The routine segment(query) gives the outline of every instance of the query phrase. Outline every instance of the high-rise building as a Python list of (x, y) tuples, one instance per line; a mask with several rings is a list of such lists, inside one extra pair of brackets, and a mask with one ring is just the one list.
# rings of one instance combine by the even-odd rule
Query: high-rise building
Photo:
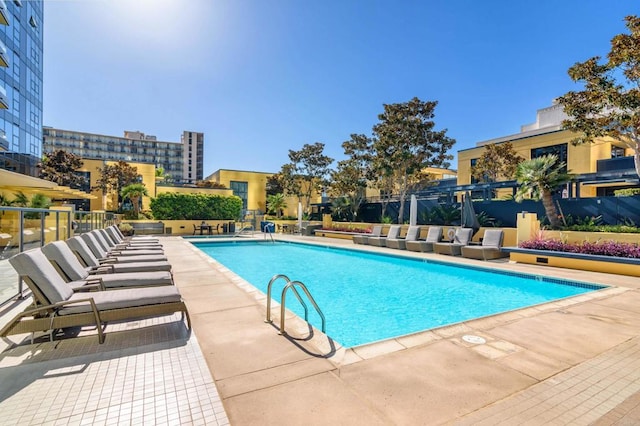
[(181, 142), (158, 141), (156, 137), (139, 131), (124, 131), (124, 137), (113, 136), (43, 127), (43, 146), (44, 152), (52, 152), (59, 149), (63, 149), (85, 159), (93, 159), (109, 161), (121, 161), (153, 164), (164, 169), (165, 173), (170, 175), (175, 183), (193, 183), (197, 180), (202, 180), (203, 172), (203, 155), (204, 133), (184, 131), (181, 137)]
[(182, 160), (183, 166), (183, 174), (184, 183), (194, 183), (199, 180), (203, 180), (203, 158), (204, 134), (196, 132), (184, 131), (181, 137), (181, 141), (183, 145), (183, 156)]
[(37, 164), (42, 154), (43, 64), (43, 0), (9, 0), (0, 2), (0, 168), (33, 176), (37, 174)]

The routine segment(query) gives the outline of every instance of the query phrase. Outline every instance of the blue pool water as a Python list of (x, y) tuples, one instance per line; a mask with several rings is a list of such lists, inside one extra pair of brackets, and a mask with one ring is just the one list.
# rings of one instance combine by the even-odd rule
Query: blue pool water
[[(442, 263), (366, 253), (357, 251), (295, 243), (225, 242), (193, 243), (201, 250), (265, 293), (268, 282), (275, 274), (283, 274), (306, 285), (326, 317), (326, 333), (346, 347), (351, 347), (541, 303), (588, 292), (600, 288), (596, 285), (544, 279), (518, 274), (497, 273), (477, 268), (460, 267)], [(303, 318), (303, 310), (293, 295), (288, 293), (287, 307)], [(280, 280), (273, 284), (272, 297), (278, 301), (285, 281)], [(310, 306), (309, 321), (319, 329), (322, 322)]]

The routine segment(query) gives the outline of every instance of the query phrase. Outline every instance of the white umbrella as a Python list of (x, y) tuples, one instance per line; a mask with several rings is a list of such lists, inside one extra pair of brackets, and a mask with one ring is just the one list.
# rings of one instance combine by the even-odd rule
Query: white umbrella
[(414, 226), (417, 224), (417, 220), (418, 208), (417, 199), (415, 195), (411, 195), (410, 208), (410, 214), (409, 225)]
[(297, 218), (298, 216), (298, 229), (301, 233), (302, 227), (302, 204), (300, 201), (298, 204)]

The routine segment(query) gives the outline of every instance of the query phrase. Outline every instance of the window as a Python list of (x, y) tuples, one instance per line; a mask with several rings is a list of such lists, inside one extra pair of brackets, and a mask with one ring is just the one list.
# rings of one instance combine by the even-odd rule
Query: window
[(545, 147), (535, 148), (531, 150), (531, 158), (537, 158), (546, 155), (553, 154), (557, 156), (559, 162), (564, 163), (564, 167), (562, 169), (563, 173), (567, 171), (567, 143), (550, 146)]
[(474, 168), (477, 163), (478, 159), (476, 158), (470, 160), (470, 183), (473, 184), (478, 183), (478, 179), (475, 178), (472, 173), (472, 169)]
[(624, 157), (625, 155), (625, 149), (621, 147), (613, 146), (612, 145), (611, 152), (611, 158), (615, 158)]
[(241, 198), (243, 203), (243, 209), (246, 210), (248, 205), (247, 201), (248, 197), (248, 182), (230, 181), (230, 188), (233, 192), (233, 194)]

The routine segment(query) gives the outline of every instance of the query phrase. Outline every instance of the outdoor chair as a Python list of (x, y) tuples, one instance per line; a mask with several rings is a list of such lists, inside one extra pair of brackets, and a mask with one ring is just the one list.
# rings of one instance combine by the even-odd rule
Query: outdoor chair
[(106, 265), (112, 265), (113, 272), (135, 272), (158, 271), (171, 271), (171, 264), (166, 261), (166, 256), (147, 255), (119, 257), (111, 257), (99, 258), (95, 256), (84, 240), (79, 237), (73, 237), (65, 241), (81, 262), (87, 267), (96, 268)]
[(401, 225), (391, 225), (389, 229), (388, 234), (384, 237), (369, 237), (367, 241), (369, 245), (381, 247), (386, 247), (386, 240), (389, 238), (393, 239), (398, 238), (401, 229)]
[(117, 225), (112, 225), (111, 228), (113, 228), (117, 235), (124, 241), (138, 242), (159, 241), (157, 237), (147, 236), (133, 236), (125, 237), (120, 230)]
[(410, 251), (421, 252), (433, 252), (433, 248), (434, 244), (440, 242), (442, 239), (443, 232), (441, 226), (430, 226), (425, 240), (409, 241), (406, 242), (406, 249)]
[(434, 244), (434, 249), (435, 253), (449, 255), (457, 256), (461, 255), (461, 251), (462, 247), (468, 245), (472, 237), (473, 232), (473, 228), (456, 228), (456, 229), (452, 242), (439, 242)]
[(357, 244), (362, 244), (367, 245), (368, 243), (368, 239), (371, 237), (381, 237), (382, 227), (381, 225), (375, 225), (372, 230), (371, 233), (366, 234), (354, 235), (352, 238), (354, 243)]
[(130, 250), (164, 250), (161, 244), (157, 242), (119, 242), (113, 241), (107, 232), (103, 229), (97, 229), (90, 232), (106, 250), (115, 250), (119, 251)]
[(407, 233), (404, 238), (387, 238), (385, 242), (386, 243), (386, 247), (395, 249), (406, 250), (406, 243), (413, 241), (416, 241), (420, 234), (421, 226), (409, 226)]
[(486, 229), (480, 246), (466, 246), (462, 247), (462, 256), (466, 258), (470, 258), (484, 260), (488, 260), (502, 258), (508, 256), (508, 253), (502, 251), (501, 249), (503, 242), (504, 234), (503, 230), (494, 229), (496, 230)]
[(37, 260), (39, 256), (45, 257), (40, 250), (18, 253), (8, 261), (32, 291), (35, 306), (17, 315), (0, 330), (0, 337), (31, 332), (33, 341), (33, 333), (49, 331), (51, 341), (55, 330), (67, 328), (91, 325), (96, 327), (100, 344), (104, 342), (104, 327), (109, 321), (135, 320), (148, 317), (172, 314), (176, 312), (182, 312), (182, 321), (186, 316), (188, 330), (191, 328), (190, 318), (185, 304), (176, 286), (167, 286), (87, 292), (77, 292), (64, 281), (48, 261)]
[(89, 284), (98, 282), (103, 289), (108, 289), (126, 287), (140, 287), (160, 285), (173, 285), (171, 273), (167, 271), (129, 272), (115, 272), (112, 265), (106, 265), (96, 268), (92, 268), (84, 267), (65, 242), (61, 241), (55, 241), (45, 245), (41, 250), (48, 261), (51, 262), (66, 282), (74, 288), (80, 287)]
[(109, 245), (127, 249), (128, 248), (134, 248), (139, 249), (144, 247), (157, 248), (162, 247), (159, 241), (155, 240), (142, 241), (128, 241), (119, 239), (118, 236), (113, 229), (109, 228), (99, 229), (98, 232), (100, 232)]
[(101, 245), (99, 243), (95, 236), (91, 233), (86, 233), (79, 236), (91, 250), (94, 255), (98, 258), (116, 257), (120, 258), (132, 256), (151, 255), (158, 256), (157, 260), (166, 260), (166, 257), (161, 250), (145, 250), (125, 251), (108, 251)]

